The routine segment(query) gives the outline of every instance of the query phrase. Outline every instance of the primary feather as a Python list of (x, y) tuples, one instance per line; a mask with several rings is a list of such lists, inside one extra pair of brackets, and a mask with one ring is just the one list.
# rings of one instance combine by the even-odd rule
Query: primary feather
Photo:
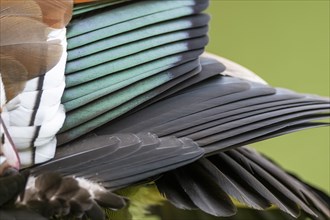
[[(93, 219), (104, 219), (105, 215), (100, 206), (117, 209), (126, 205), (127, 199), (116, 195), (111, 191), (139, 183), (154, 181), (159, 189), (175, 206), (185, 209), (199, 209), (216, 216), (231, 216), (237, 212), (233, 199), (254, 209), (263, 210), (273, 205), (295, 217), (299, 216), (301, 212), (313, 218), (328, 218), (327, 196), (284, 171), (265, 157), (244, 145), (302, 129), (328, 125), (317, 120), (329, 117), (329, 99), (320, 97), (299, 94), (288, 90), (270, 87), (252, 72), (228, 60), (208, 54), (200, 57), (208, 40), (207, 36), (209, 16), (201, 12), (209, 5), (207, 0), (159, 1), (129, 1), (117, 0), (91, 1), (74, 1), (76, 5), (72, 12), (72, 1), (27, 0), (20, 4), (15, 1), (1, 1), (1, 47), (1, 61), (1, 77), (7, 101), (2, 101), (3, 107), (1, 115), (17, 149), (23, 165), (36, 165), (30, 169), (37, 177), (29, 182), (25, 199), (20, 202), (47, 217), (72, 215), (78, 218), (86, 215)], [(0, 214), (11, 215), (11, 209), (0, 210)], [(65, 27), (72, 13), (74, 17), (69, 24), (67, 34)], [(25, 55), (30, 50), (32, 57)]]

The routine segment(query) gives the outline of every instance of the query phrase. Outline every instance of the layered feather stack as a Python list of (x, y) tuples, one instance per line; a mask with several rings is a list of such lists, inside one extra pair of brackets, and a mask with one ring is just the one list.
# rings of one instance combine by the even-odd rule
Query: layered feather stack
[[(63, 95), (63, 68), (65, 61), (65, 48), (64, 27), (68, 18), (63, 20), (64, 11), (56, 15), (45, 16), (53, 3), (65, 3), (67, 11), (69, 1), (32, 1), (40, 10), (42, 22), (31, 15), (37, 24), (46, 24), (47, 35), (42, 38), (53, 47), (60, 48), (55, 61), (43, 71), (35, 74), (36, 78), (18, 85), (20, 93), (11, 93), (6, 90), (6, 94), (19, 95), (6, 104), (4, 115), (9, 132), (18, 147), (27, 140), (38, 152), (39, 146), (49, 146), (56, 132), (58, 140), (56, 154), (52, 160), (29, 169), (37, 178), (29, 182), (25, 199), (19, 203), (29, 208), (26, 213), (36, 218), (31, 209), (47, 217), (72, 215), (77, 218), (86, 215), (94, 219), (106, 218), (99, 206), (117, 209), (127, 204), (125, 198), (118, 197), (110, 192), (134, 184), (153, 181), (168, 200), (178, 208), (187, 209), (199, 209), (216, 216), (230, 216), (236, 214), (235, 200), (254, 209), (263, 210), (273, 205), (296, 218), (301, 212), (312, 218), (325, 219), (329, 218), (328, 196), (287, 173), (271, 161), (244, 145), (303, 129), (329, 125), (318, 120), (329, 117), (330, 102), (328, 98), (299, 94), (288, 90), (271, 87), (250, 71), (226, 59), (208, 55), (201, 56), (207, 43), (208, 15), (201, 13), (208, 5), (208, 0), (148, 1), (104, 0), (98, 1), (80, 0), (73, 11), (73, 18), (68, 26), (67, 37), (67, 60), (65, 74), (66, 85)], [(24, 184), (23, 172), (8, 179), (0, 178), (1, 192), (7, 193), (8, 181)], [(25, 153), (20, 152), (20, 157), (29, 164), (41, 162), (40, 158), (26, 159), (35, 154), (28, 148)], [(31, 138), (23, 137), (20, 130), (15, 130), (19, 124), (36, 136)], [(49, 25), (50, 18), (60, 18), (60, 26)], [(42, 159), (50, 159), (55, 154), (52, 147)], [(1, 215), (14, 216), (11, 210), (0, 210)], [(60, 98), (66, 113), (63, 127), (64, 112), (59, 102)], [(19, 109), (23, 109), (30, 114), (21, 115)], [(19, 82), (16, 77), (11, 82)]]
[[(274, 205), (294, 217), (298, 217), (302, 212), (312, 218), (325, 219), (329, 218), (328, 197), (287, 173), (271, 161), (244, 145), (302, 129), (329, 125), (316, 120), (329, 117), (330, 102), (327, 98), (299, 94), (285, 89), (276, 89), (260, 83), (219, 75), (224, 66), (216, 60), (201, 57), (202, 70), (199, 74), (179, 84), (135, 109), (72, 143), (59, 147), (56, 159), (31, 170), (37, 175), (47, 171), (57, 171), (65, 175), (74, 175), (87, 178), (113, 190), (139, 182), (155, 180), (159, 189), (172, 204), (179, 208), (188, 209), (199, 209), (216, 216), (233, 216), (237, 211), (232, 199), (257, 210), (262, 210)], [(185, 139), (183, 147), (178, 141), (180, 137)], [(178, 168), (159, 177), (158, 175), (174, 168)], [(146, 133), (132, 135), (141, 132), (152, 132), (159, 137)], [(93, 161), (85, 160), (92, 155)], [(226, 74), (233, 75), (229, 68)], [(118, 135), (118, 131), (127, 135)], [(241, 69), (235, 68), (236, 74)], [(170, 139), (172, 144), (165, 142)], [(183, 166), (186, 162), (191, 165)], [(213, 76), (205, 80), (206, 76)], [(199, 159), (202, 154), (205, 158)]]
[[(62, 126), (65, 116), (65, 111), (60, 101), (65, 87), (64, 72), (66, 60), (66, 31), (65, 26), (71, 18), (72, 2), (61, 0), (48, 1), (36, 0), (17, 1), (1, 0), (1, 77), (4, 87), (4, 91), (1, 105), (2, 109), (1, 116), (16, 147), (19, 152), (20, 161), (23, 167), (46, 161), (54, 157), (56, 146), (56, 142), (55, 135)], [(2, 158), (2, 163), (6, 158)]]
[(112, 7), (108, 7), (109, 1), (83, 8), (89, 12), (80, 15), (82, 8), (76, 8), (73, 14), (77, 14), (71, 22), (68, 28), (68, 60), (66, 68), (66, 89), (62, 99), (63, 104), (67, 112), (67, 117), (58, 137), (60, 144), (65, 143), (88, 132), (134, 108), (178, 83), (197, 74), (201, 70), (197, 56), (201, 55), (208, 40), (206, 35), (209, 16), (199, 13), (208, 6), (207, 1), (183, 0), (185, 1), (135, 1), (120, 4), (116, 1), (110, 1), (111, 4), (118, 3)]

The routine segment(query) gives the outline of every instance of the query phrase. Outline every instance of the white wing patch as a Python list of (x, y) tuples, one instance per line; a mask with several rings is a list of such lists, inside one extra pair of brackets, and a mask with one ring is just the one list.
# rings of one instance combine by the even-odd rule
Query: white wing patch
[(66, 30), (64, 28), (59, 30), (54, 29), (49, 35), (49, 40), (58, 40), (63, 48), (63, 53), (58, 63), (44, 75), (32, 79), (27, 82), (23, 91), (17, 96), (3, 106), (1, 115), (3, 118), (10, 135), (15, 145), (18, 150), (18, 154), (21, 159), (21, 164), (23, 168), (35, 164), (44, 162), (54, 157), (56, 146), (56, 140), (55, 136), (64, 123), (65, 115), (65, 111), (63, 105), (61, 105), (61, 99), (65, 86), (65, 80), (64, 73), (67, 55), (66, 50)]

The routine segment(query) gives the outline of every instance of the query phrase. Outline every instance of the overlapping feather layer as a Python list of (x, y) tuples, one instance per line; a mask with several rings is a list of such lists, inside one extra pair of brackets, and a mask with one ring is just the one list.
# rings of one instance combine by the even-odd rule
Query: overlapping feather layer
[[(3, 0), (1, 3), (1, 14), (0, 18), (1, 24), (1, 52), (0, 56), (1, 62), (1, 82), (3, 85), (3, 91), (1, 97), (1, 115), (15, 146), (19, 152), (19, 156), (22, 166), (28, 166), (36, 163), (40, 163), (50, 159), (54, 156), (56, 145), (55, 135), (61, 127), (64, 121), (65, 115), (64, 109), (60, 101), (65, 86), (64, 73), (66, 61), (66, 30), (65, 26), (71, 18), (72, 8), (72, 1), (68, 0), (59, 0), (49, 1), (35, 0), (15, 1)], [(5, 161), (5, 157), (1, 157), (1, 162)]]

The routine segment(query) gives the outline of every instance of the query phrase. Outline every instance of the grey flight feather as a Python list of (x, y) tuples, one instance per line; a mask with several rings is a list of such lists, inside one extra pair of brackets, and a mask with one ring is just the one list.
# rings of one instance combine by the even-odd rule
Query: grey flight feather
[(36, 175), (48, 171), (55, 171), (67, 175), (82, 176), (96, 182), (102, 182), (103, 186), (113, 189), (117, 189), (153, 176), (156, 176), (162, 173), (176, 168), (192, 162), (198, 159), (204, 154), (204, 150), (195, 143), (185, 137), (180, 139), (173, 137), (160, 138), (150, 133), (142, 133), (138, 134), (125, 134), (92, 136), (88, 136), (84, 139), (63, 146), (57, 150), (57, 156), (52, 160), (36, 167), (32, 168), (31, 172)]

